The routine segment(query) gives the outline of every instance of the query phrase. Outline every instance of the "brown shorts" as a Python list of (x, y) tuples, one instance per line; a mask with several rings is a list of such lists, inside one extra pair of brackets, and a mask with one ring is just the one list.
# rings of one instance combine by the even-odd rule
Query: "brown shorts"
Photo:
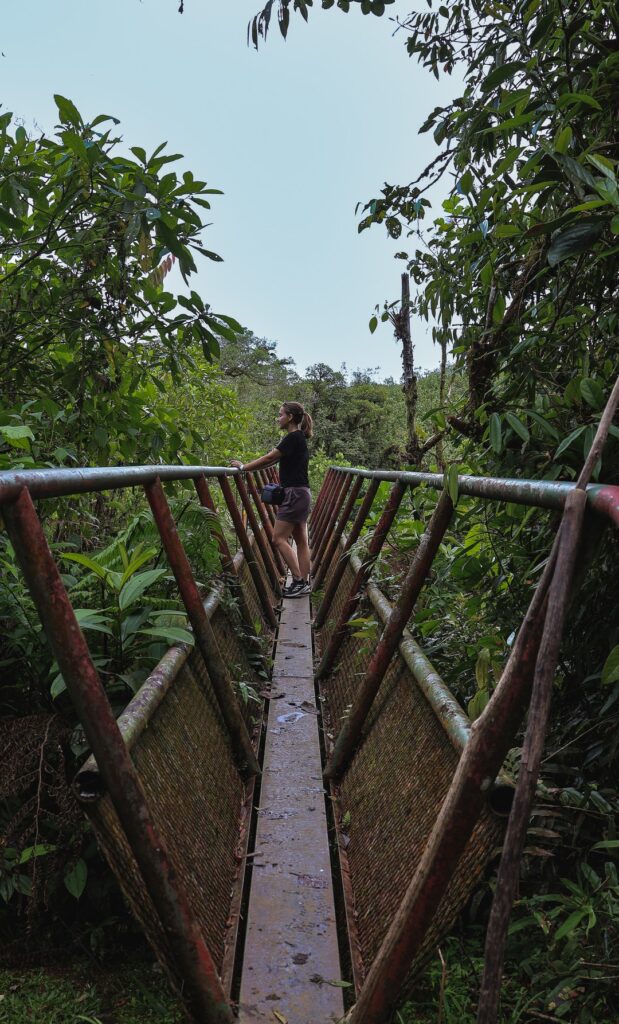
[(278, 508), (276, 519), (282, 521), (293, 523), (304, 523), (307, 521), (311, 504), (311, 493), (309, 487), (286, 487), (284, 500)]

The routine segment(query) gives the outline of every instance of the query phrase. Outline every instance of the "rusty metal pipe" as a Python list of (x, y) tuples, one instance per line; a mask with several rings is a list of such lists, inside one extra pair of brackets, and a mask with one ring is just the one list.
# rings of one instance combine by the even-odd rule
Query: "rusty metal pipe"
[(98, 467), (89, 468), (0, 471), (0, 504), (17, 498), (23, 488), (27, 487), (33, 498), (45, 498), (145, 485), (158, 477), (165, 481), (191, 480), (202, 473), (217, 478), (235, 473), (230, 467), (174, 466), (156, 466)]
[[(262, 490), (266, 484), (272, 482), (268, 473), (260, 469), (255, 471), (255, 476), (258, 481), (260, 490)], [(272, 525), (275, 521), (275, 512), (272, 505), (264, 505), (268, 514)]]
[(278, 572), (268, 541), (257, 520), (244, 482), (240, 473), (236, 473), (235, 480), (236, 485), (249, 526), (253, 533), (276, 599), (280, 599), (282, 595)]
[(329, 536), (331, 527), (334, 521), (339, 499), (346, 477), (340, 475), (336, 475), (331, 493), (325, 506), (324, 517), (321, 526), (321, 533), (318, 539), (318, 546), (324, 543), (325, 537)]
[(513, 741), (530, 695), (534, 670), (545, 621), (549, 583), (554, 569), (557, 547), (555, 543), (542, 578), (534, 595), (499, 683), (483, 713), (472, 725), (470, 737), (461, 757), (452, 784), (437, 818), (413, 878), (369, 971), (357, 1002), (346, 1017), (347, 1024), (382, 1024), (396, 1008), (402, 986), (473, 830), (487, 794)]
[(397, 599), (367, 668), (364, 678), (356, 692), (350, 715), (346, 718), (337, 738), (334, 749), (324, 772), (325, 779), (336, 779), (344, 771), (361, 737), (363, 727), (392, 658), (400, 642), (405, 628), (451, 519), (453, 512), (453, 505), (448, 493), (443, 491), (413, 558)]
[(176, 960), (178, 979), (185, 1004), (196, 1024), (233, 1024), (234, 1018), (225, 996), (214, 964), (170, 860), (166, 846), (152, 819), (141, 782), (121, 735), (109, 701), (92, 660), (29, 493), (25, 488), (15, 501), (4, 508), (5, 524), (45, 631), (88, 741), (94, 753), (116, 811)]
[(328, 468), (315, 499), (310, 518), (310, 520), (317, 522), (321, 511), (327, 487), (334, 472), (332, 468)]
[(333, 480), (329, 493), (326, 497), (320, 521), (317, 527), (312, 534), (312, 547), (318, 550), (328, 537), (330, 528), (333, 521), (334, 512), (342, 486), (344, 480), (343, 476), (335, 474)]
[[(223, 571), (226, 575), (230, 584), (230, 588), (237, 603), (244, 624), (251, 636), (256, 636), (255, 630), (252, 618), (238, 574), (235, 562), (228, 545), (222, 525), (218, 520), (215, 539), (219, 549)], [(209, 487), (205, 477), (202, 475), (194, 479), (195, 488), (201, 505), (217, 516), (217, 510)]]
[(348, 621), (354, 614), (360, 602), (362, 589), (369, 579), (372, 571), (398, 510), (406, 490), (404, 485), (397, 481), (391, 491), (384, 509), (369, 544), (366, 558), (361, 569), (356, 575), (338, 621), (322, 658), (316, 674), (316, 679), (323, 679), (330, 672), (334, 665), (343, 642), (348, 632)]
[(362, 478), (356, 477), (349, 492), (346, 504), (335, 527), (317, 572), (315, 573), (313, 585), (315, 590), (320, 587), (338, 549), (340, 544), (340, 539), (349, 520), (363, 483)]
[(247, 729), (239, 707), (223, 660), (219, 651), (214, 633), (205, 611), (194, 577), (160, 481), (158, 480), (145, 486), (146, 496), (163, 543), (170, 566), (177, 582), (182, 599), (193, 629), (197, 645), (205, 662), (211, 684), (229, 735), (233, 752), (238, 765), (246, 774), (256, 775), (261, 773)]
[(349, 475), (344, 478), (343, 486), (339, 489), (334, 507), (332, 512), (331, 523), (331, 528), (325, 531), (318, 547), (315, 558), (312, 565), (312, 569), (315, 577), (319, 569), (326, 549), (337, 530), (338, 521), (347, 495), (354, 478)]
[(312, 545), (317, 544), (320, 540), (325, 520), (327, 508), (331, 499), (338, 475), (333, 471), (326, 481), (321, 503), (315, 515), (311, 517), (309, 527)]
[(379, 487), (379, 481), (372, 479), (361, 504), (345, 545), (326, 587), (323, 599), (318, 610), (314, 624), (316, 629), (322, 628), (328, 614), (334, 597), (341, 582), (345, 572), (351, 549), (358, 539), (371, 509), (374, 499)]
[[(507, 478), (479, 477), (464, 474), (458, 477), (458, 490), (460, 494), (491, 500), (497, 500), (537, 507), (561, 510), (564, 506), (567, 495), (577, 487), (576, 483), (561, 481), (535, 480)], [(393, 482), (397, 480), (413, 486), (426, 485), (441, 491), (444, 485), (443, 474), (416, 472), (381, 471), (358, 470), (345, 467), (333, 467), (339, 474), (358, 473), (365, 478)], [(619, 487), (603, 484), (589, 484), (586, 488), (588, 504), (619, 527)]]
[(241, 515), (228, 480), (223, 476), (219, 480), (223, 496), (237, 536), (241, 545), (263, 612), (268, 623), (273, 628), (277, 628), (277, 620), (266, 585), (249, 538)]
[(248, 472), (246, 475), (250, 493), (261, 520), (263, 528), (278, 575), (278, 585), (280, 581), (279, 577), (287, 574), (287, 568), (279, 553), (275, 548), (273, 542), (273, 525), (270, 519), (265, 505), (262, 501), (252, 473)]

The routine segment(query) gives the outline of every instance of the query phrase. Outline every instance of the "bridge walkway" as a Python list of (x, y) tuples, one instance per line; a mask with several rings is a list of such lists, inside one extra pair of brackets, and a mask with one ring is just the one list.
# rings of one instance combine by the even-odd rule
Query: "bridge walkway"
[(344, 1013), (336, 924), (320, 752), (312, 654), (311, 617), (309, 596), (283, 602), (273, 671), (262, 778), (242, 972), (239, 1014), (242, 1024), (287, 1020), (296, 1024), (337, 1021)]

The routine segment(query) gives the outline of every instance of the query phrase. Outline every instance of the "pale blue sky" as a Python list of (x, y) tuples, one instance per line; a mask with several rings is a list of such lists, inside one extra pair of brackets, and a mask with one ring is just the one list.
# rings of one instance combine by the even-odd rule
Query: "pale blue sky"
[[(178, 0), (3, 0), (0, 34), (0, 101), (30, 126), (35, 122), (49, 131), (55, 122), (54, 92), (70, 97), (87, 118), (103, 112), (118, 116), (126, 143), (151, 149), (166, 139), (172, 151), (185, 154), (184, 166), (226, 194), (215, 199), (205, 245), (224, 256), (224, 264), (203, 263), (193, 285), (215, 310), (231, 314), (259, 335), (277, 341), (279, 354), (293, 356), (300, 371), (318, 361), (355, 368), (380, 367), (380, 376), (401, 376), (399, 352), (388, 325), (370, 336), (367, 325), (375, 303), (397, 296), (402, 265), (392, 254), (407, 244), (388, 240), (379, 227), (358, 236), (355, 203), (378, 194), (383, 182), (409, 182), (435, 154), (431, 136), (416, 134), (429, 109), (446, 101), (458, 83), (438, 82), (407, 57), (401, 32), (393, 39), (393, 22), (350, 12), (312, 10), (308, 24), (293, 16), (287, 43), (275, 28), (258, 53), (246, 46), (246, 23), (261, 7), (260, 0), (185, 0), (185, 15), (177, 15)], [(439, 359), (424, 325), (415, 325), (416, 363), (430, 369)], [(408, 0), (396, 3), (391, 11), (402, 15), (415, 5)]]

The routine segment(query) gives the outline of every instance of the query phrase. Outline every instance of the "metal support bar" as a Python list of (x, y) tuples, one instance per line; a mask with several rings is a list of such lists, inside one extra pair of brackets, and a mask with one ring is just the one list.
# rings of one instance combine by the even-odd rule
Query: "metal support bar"
[[(241, 614), (245, 627), (252, 636), (256, 636), (255, 629), (244, 592), (238, 576), (237, 570), (225, 536), (222, 523), (218, 523), (217, 529), (213, 531), (220, 553), (223, 572), (227, 575)], [(203, 475), (194, 479), (195, 488), (201, 505), (217, 516), (217, 512), (207, 480)]]
[[(259, 469), (254, 472), (259, 484), (260, 490), (271, 481), (268, 471)], [(265, 505), (269, 517), (272, 524), (275, 522), (275, 511), (273, 505)]]
[(354, 614), (360, 602), (362, 589), (369, 579), (375, 563), (379, 555), (407, 488), (398, 481), (393, 487), (368, 547), (368, 553), (360, 571), (356, 575), (338, 622), (332, 634), (315, 676), (320, 680), (328, 674), (334, 665), (340, 649), (348, 631), (348, 621)]
[(260, 775), (260, 769), (223, 660), (219, 651), (213, 630), (204, 610), (203, 603), (165, 495), (161, 481), (158, 480), (145, 486), (145, 491), (172, 570), (195, 635), (196, 642), (204, 660), (217, 702), (229, 734), (232, 748), (238, 765), (247, 774)]
[(319, 507), (310, 519), (309, 528), (312, 544), (318, 543), (320, 539), (325, 518), (326, 509), (329, 503), (335, 484), (337, 477), (337, 473), (329, 471), (323, 490), (321, 502)]
[(339, 548), (340, 539), (346, 526), (349, 521), (356, 501), (363, 484), (363, 479), (360, 477), (355, 477), (347, 499), (346, 505), (332, 534), (329, 544), (321, 561), (320, 567), (314, 577), (314, 589), (320, 587), (327, 572), (332, 563), (334, 557)]
[(249, 486), (249, 490), (255, 506), (258, 511), (263, 528), (278, 575), (278, 584), (279, 582), (279, 576), (286, 576), (287, 569), (281, 557), (274, 547), (273, 542), (273, 525), (270, 519), (265, 505), (262, 501), (252, 473), (248, 472), (246, 478)]
[(185, 1003), (196, 1024), (233, 1024), (234, 1018), (225, 996), (214, 964), (170, 860), (166, 846), (152, 819), (141, 782), (123, 739), (108, 699), (92, 660), (29, 493), (25, 488), (15, 502), (4, 507), (3, 514), (8, 533), (59, 667), (123, 829), (167, 937), (175, 960)]
[[(563, 509), (568, 494), (578, 486), (573, 482), (508, 478), (480, 477), (463, 474), (457, 477), (459, 494), (550, 509)], [(441, 491), (444, 486), (444, 474), (407, 471), (373, 471), (353, 469), (346, 467), (333, 467), (337, 473), (350, 473), (359, 474), (366, 478), (392, 482), (396, 480), (413, 486), (426, 485)], [(619, 485), (587, 484), (586, 491), (588, 504), (619, 527)]]
[(249, 526), (253, 533), (261, 555), (276, 598), (280, 599), (282, 595), (278, 572), (268, 541), (258, 523), (244, 482), (239, 472), (235, 477), (235, 481), (247, 519)]
[(334, 518), (335, 509), (337, 505), (339, 495), (342, 489), (344, 483), (345, 477), (341, 475), (335, 474), (332, 487), (325, 504), (319, 527), (313, 536), (313, 546), (319, 547), (328, 533)]
[(272, 628), (277, 628), (277, 620), (265, 582), (248, 537), (242, 517), (235, 500), (233, 493), (227, 477), (220, 477), (219, 482), (236, 534), (239, 539), (263, 612), (267, 621)]
[(314, 625), (316, 629), (321, 628), (326, 619), (336, 592), (344, 575), (350, 551), (360, 535), (379, 487), (379, 481), (371, 480), (346, 542), (344, 550), (337, 563), (326, 587), (324, 596), (315, 619)]
[(339, 490), (334, 508), (333, 507), (331, 522), (331, 529), (325, 530), (319, 545), (313, 562), (312, 569), (315, 577), (319, 570), (325, 550), (337, 529), (337, 524), (348, 492), (353, 481), (353, 477), (349, 475), (343, 479), (343, 485)]
[(337, 778), (345, 769), (361, 737), (363, 726), (392, 658), (398, 646), (419, 594), (425, 582), (435, 556), (453, 514), (453, 505), (448, 493), (443, 491), (425, 532), (417, 548), (409, 570), (382, 634), (367, 668), (364, 679), (357, 690), (350, 714), (345, 720), (324, 773), (325, 780)]
[(317, 522), (320, 514), (324, 497), (329, 485), (329, 482), (334, 472), (331, 466), (327, 471), (324, 477), (317, 495), (316, 496), (310, 517), (310, 526), (312, 522)]
[(358, 999), (346, 1018), (347, 1024), (383, 1024), (397, 1005), (400, 991), (415, 956), (421, 947), (437, 908), (451, 880), (481, 811), (486, 796), (512, 744), (530, 695), (533, 676), (546, 615), (548, 590), (556, 559), (556, 543), (536, 590), (499, 683), (483, 713), (472, 725), (469, 739), (461, 757), (449, 791), (438, 815), (413, 878), (369, 971)]

